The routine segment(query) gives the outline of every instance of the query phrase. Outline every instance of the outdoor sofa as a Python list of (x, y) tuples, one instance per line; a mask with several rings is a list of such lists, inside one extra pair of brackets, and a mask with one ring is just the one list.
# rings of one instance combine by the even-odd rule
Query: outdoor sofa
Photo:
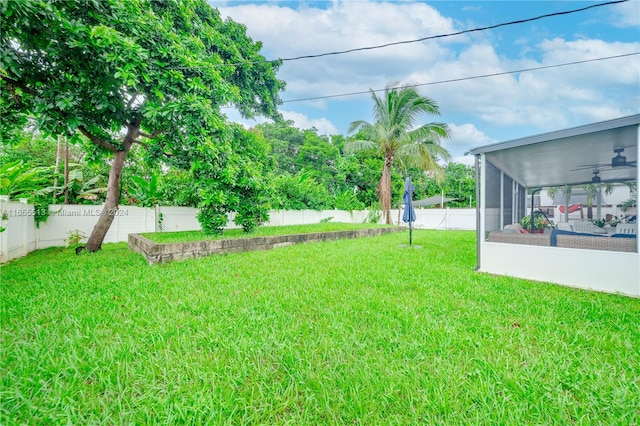
[(551, 232), (543, 234), (517, 234), (509, 232), (497, 231), (490, 232), (487, 239), (488, 242), (557, 247), (611, 251), (628, 252), (637, 252), (637, 235), (615, 234), (608, 236), (597, 234), (589, 234), (558, 230), (552, 230)]

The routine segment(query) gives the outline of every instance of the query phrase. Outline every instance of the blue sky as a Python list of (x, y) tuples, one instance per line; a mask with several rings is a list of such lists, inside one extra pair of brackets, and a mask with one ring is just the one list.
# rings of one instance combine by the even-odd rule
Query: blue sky
[[(281, 96), (283, 101), (380, 89), (392, 82), (419, 84), (640, 52), (640, 1), (632, 0), (622, 4), (594, 8), (583, 12), (451, 37), (336, 56), (285, 62), (277, 75), (288, 83)], [(435, 100), (440, 107), (441, 116), (424, 117), (423, 122), (438, 121), (448, 123), (452, 138), (443, 142), (456, 161), (470, 163), (472, 159), (462, 155), (472, 147), (639, 113), (640, 109), (640, 54), (627, 57), (564, 67), (442, 84), (426, 85), (419, 89), (422, 94)], [(284, 58), (370, 46), (455, 32), (584, 7), (597, 2), (555, 1), (372, 1), (361, 0), (306, 2), (276, 1), (209, 1), (225, 16), (246, 25), (248, 34), (263, 43), (263, 54), (267, 59)], [(283, 103), (279, 111), (299, 128), (315, 127), (323, 134), (346, 134), (349, 124), (357, 119), (371, 121), (372, 103), (368, 94), (330, 99)], [(249, 126), (257, 122), (243, 120), (233, 111), (228, 112), (230, 118)]]

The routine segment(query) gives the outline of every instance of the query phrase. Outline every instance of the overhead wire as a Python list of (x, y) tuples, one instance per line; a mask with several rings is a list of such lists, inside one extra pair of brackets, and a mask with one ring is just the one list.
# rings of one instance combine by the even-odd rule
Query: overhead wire
[[(638, 55), (640, 52), (629, 53), (605, 57), (589, 59), (558, 64), (541, 66), (501, 72), (472, 76), (422, 83), (409, 84), (410, 87), (418, 87), (441, 84), (471, 80), (526, 72), (562, 67), (580, 64), (607, 60)], [(389, 89), (399, 89), (401, 86), (384, 89), (371, 89), (364, 91), (351, 92), (338, 94), (287, 100), (283, 100), (283, 103), (289, 103), (306, 101), (327, 99), (334, 98), (368, 94), (372, 92), (380, 92)]]
[(456, 32), (422, 37), (417, 39), (405, 40), (376, 45), (322, 53), (270, 60), (251, 61), (235, 63), (227, 63), (196, 67), (191, 66), (187, 67), (176, 67), (176, 69), (188, 69), (231, 66), (251, 65), (261, 63), (290, 62), (305, 59), (311, 59), (352, 53), (361, 51), (374, 50), (399, 45), (415, 43), (430, 40), (443, 38), (477, 32), (530, 22), (557, 16), (567, 15), (585, 11), (590, 9), (628, 2), (629, 0), (612, 0), (602, 3), (594, 4), (575, 9), (544, 14), (535, 17), (522, 19), (481, 27), (458, 31)]
[[(413, 43), (442, 38), (460, 35), (469, 33), (482, 31), (539, 20), (551, 17), (566, 15), (580, 12), (594, 8), (627, 2), (628, 0), (614, 0), (603, 3), (595, 4), (576, 9), (545, 14), (535, 17), (506, 22), (488, 26), (458, 31), (459, 32), (422, 37), (417, 39), (394, 42), (387, 43), (373, 46), (349, 49), (340, 51), (330, 52), (312, 55), (305, 55), (288, 58), (282, 58), (278, 60), (283, 62), (323, 57), (377, 49), (393, 46)], [(264, 61), (267, 62), (277, 62), (275, 61)]]

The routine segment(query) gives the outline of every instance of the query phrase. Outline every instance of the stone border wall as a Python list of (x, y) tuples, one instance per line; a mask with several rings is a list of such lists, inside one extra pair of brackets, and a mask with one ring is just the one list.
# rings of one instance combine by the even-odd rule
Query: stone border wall
[(175, 260), (181, 260), (212, 255), (246, 251), (265, 250), (301, 243), (347, 239), (382, 235), (386, 233), (404, 231), (405, 227), (392, 227), (388, 228), (375, 228), (302, 234), (258, 237), (239, 238), (178, 243), (156, 243), (138, 234), (128, 234), (128, 244), (130, 249), (141, 254), (148, 260), (149, 264), (166, 263)]

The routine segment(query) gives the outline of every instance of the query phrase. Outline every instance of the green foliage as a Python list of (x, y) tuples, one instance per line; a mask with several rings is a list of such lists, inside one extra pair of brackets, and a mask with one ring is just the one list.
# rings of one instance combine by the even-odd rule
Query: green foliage
[[(73, 143), (82, 143), (78, 135), (82, 133), (94, 146), (93, 158), (100, 152), (112, 152), (112, 168), (120, 168), (136, 142), (148, 149), (148, 161), (164, 162), (188, 171), (192, 162), (201, 162), (203, 156), (213, 160), (209, 168), (217, 176), (228, 175), (224, 185), (232, 185), (235, 180), (241, 189), (242, 161), (225, 162), (234, 147), (226, 128), (226, 116), (219, 111), (222, 106), (234, 105), (244, 117), (262, 115), (278, 119), (277, 105), (284, 82), (275, 77), (280, 62), (265, 61), (260, 53), (261, 43), (249, 39), (245, 26), (224, 18), (204, 0), (184, 2), (133, 0), (47, 2), (36, 0), (2, 2), (2, 31), (0, 35), (0, 57), (2, 61), (0, 79), (0, 134), (7, 134), (23, 128), (28, 117), (32, 117), (38, 128), (52, 135), (69, 135)], [(214, 188), (203, 203), (212, 216), (236, 207), (239, 198), (245, 198), (247, 194), (218, 197)], [(101, 216), (95, 230), (91, 251), (98, 250), (110, 222), (108, 217)], [(120, 200), (120, 181), (109, 181), (107, 203), (115, 208)], [(204, 146), (211, 152), (203, 155)], [(256, 215), (243, 213), (242, 217)]]
[(637, 201), (638, 197), (637, 188), (637, 182), (629, 182), (625, 185), (629, 186), (631, 194), (630, 193), (630, 198), (624, 202), (621, 206), (621, 210), (625, 212), (630, 208), (633, 207), (637, 207)]
[(225, 150), (220, 149), (220, 144), (216, 148), (204, 143), (193, 160), (192, 172), (194, 183), (200, 199), (198, 206), (200, 210), (198, 217), (204, 231), (219, 234), (227, 223), (227, 213), (236, 212), (235, 223), (243, 227), (246, 232), (250, 232), (268, 219), (269, 203), (271, 196), (270, 176), (272, 165), (267, 156), (268, 145), (258, 133), (244, 130), (239, 125), (232, 126), (228, 134), (228, 144)]
[(170, 170), (158, 175), (159, 183), (159, 193), (158, 198), (162, 200), (161, 204), (166, 205), (196, 207), (199, 202), (198, 194), (196, 188), (194, 188), (192, 175), (190, 171), (171, 168)]
[(130, 179), (135, 188), (135, 196), (138, 202), (137, 204), (144, 207), (151, 207), (161, 202), (162, 198), (158, 186), (158, 175), (151, 175), (147, 180), (138, 176), (131, 176)]
[[(103, 185), (106, 179), (101, 175), (96, 175), (87, 179), (83, 170), (87, 169), (81, 165), (75, 165), (69, 171), (69, 178), (66, 187), (69, 193), (69, 200), (70, 204), (94, 204), (104, 200), (104, 195), (108, 189)], [(58, 195), (62, 195), (66, 189), (63, 185), (57, 192)]]
[(65, 241), (67, 242), (68, 249), (69, 248), (76, 249), (80, 246), (83, 241), (86, 241), (87, 236), (81, 231), (79, 230), (68, 231), (68, 236)]
[(374, 122), (370, 123), (362, 120), (351, 122), (349, 133), (355, 133), (355, 139), (345, 143), (346, 152), (373, 151), (384, 161), (378, 186), (378, 195), (386, 223), (391, 223), (390, 212), (392, 201), (392, 167), (395, 161), (402, 169), (414, 166), (431, 173), (439, 180), (443, 174), (441, 167), (438, 163), (439, 159), (446, 160), (450, 158), (449, 152), (440, 145), (441, 139), (448, 137), (448, 127), (442, 123), (429, 123), (416, 127), (416, 119), (423, 114), (439, 114), (438, 106), (434, 101), (419, 94), (415, 87), (409, 86), (394, 88), (395, 84), (389, 84), (382, 96), (378, 96), (375, 91), (371, 91), (371, 97), (374, 104)]
[(204, 199), (198, 207), (198, 211), (197, 218), (204, 232), (208, 234), (222, 234), (224, 228), (227, 224), (227, 217), (225, 209), (219, 205), (219, 203), (212, 202), (208, 199)]
[[(537, 230), (549, 229), (553, 227), (553, 222), (546, 219), (543, 215), (534, 213), (534, 229)], [(531, 230), (531, 215), (526, 215), (521, 219), (520, 223), (524, 229)]]
[(35, 210), (34, 220), (37, 227), (42, 223), (46, 221), (49, 216), (49, 205), (50, 195), (54, 190), (47, 182), (50, 178), (50, 168), (42, 167), (34, 167), (28, 164), (24, 164), (22, 160), (17, 160), (12, 162), (6, 163), (0, 166), (0, 194), (7, 195), (13, 199), (25, 198), (34, 206)]
[[(317, 129), (301, 130), (293, 127), (293, 122), (265, 123), (257, 125), (255, 129), (261, 133), (271, 146), (271, 155), (275, 162), (275, 171), (276, 179), (273, 204), (275, 208), (297, 209), (342, 207), (348, 210), (357, 209), (377, 201), (376, 186), (382, 164), (381, 160), (366, 153), (359, 153), (355, 155), (343, 155), (341, 151), (346, 140), (343, 135), (335, 135), (330, 137), (318, 135)], [(355, 193), (356, 201), (342, 194)], [(309, 177), (313, 179), (316, 185), (308, 181)], [(324, 189), (316, 188), (321, 185)]]
[(377, 224), (380, 220), (382, 217), (382, 211), (380, 207), (379, 203), (375, 203), (369, 208), (366, 220), (367, 223)]
[(269, 142), (271, 149), (271, 155), (274, 157), (276, 174), (290, 174), (294, 175), (301, 171), (305, 166), (300, 160), (299, 152), (306, 139), (305, 132), (293, 127), (293, 121), (280, 121), (273, 123), (261, 123), (254, 128)]
[(0, 424), (123, 424), (389, 425), (638, 425), (638, 402), (640, 318), (639, 299), (476, 272), (476, 232), (414, 230), (414, 243), (426, 249), (399, 251), (398, 245), (407, 242), (407, 233), (315, 244), (301, 244), (277, 250), (215, 256), (153, 267), (123, 244), (107, 244), (95, 255), (77, 257), (61, 247), (41, 250), (2, 266), (0, 293), (2, 349), (2, 398)]
[(322, 210), (332, 208), (332, 200), (325, 186), (319, 183), (313, 178), (305, 173), (294, 176), (288, 174), (284, 174), (276, 177), (274, 181), (275, 189), (272, 205), (274, 209), (295, 210), (311, 209), (312, 210)]
[[(416, 199), (444, 194), (445, 197), (458, 199), (446, 203), (450, 207), (470, 207), (469, 199), (472, 199), (471, 206), (475, 206), (475, 171), (473, 167), (462, 164), (449, 162), (444, 169), (444, 180), (439, 183), (433, 179), (429, 179), (423, 174), (422, 183), (414, 183), (416, 190)], [(425, 188), (424, 193), (418, 193), (419, 188)], [(416, 174), (412, 173), (416, 182)], [(419, 176), (417, 182), (421, 182)]]
[(299, 151), (297, 161), (302, 167), (301, 171), (314, 179), (318, 182), (326, 184), (329, 193), (335, 193), (343, 186), (344, 182), (340, 182), (336, 179), (338, 172), (337, 163), (340, 156), (340, 151), (330, 143), (328, 137), (320, 137), (315, 129), (305, 131), (305, 141)]
[[(292, 189), (300, 186), (295, 177), (302, 181), (309, 177), (313, 178), (317, 184), (323, 186), (333, 199), (330, 203), (334, 208), (349, 210), (360, 209), (379, 202), (377, 187), (384, 161), (377, 153), (375, 146), (346, 154), (340, 152), (352, 142), (341, 135), (335, 135), (330, 138), (318, 135), (316, 129), (300, 130), (292, 127), (293, 122), (265, 123), (256, 126), (256, 130), (260, 131), (271, 145), (271, 152), (276, 164), (276, 188), (273, 205), (279, 208), (307, 208), (311, 204), (328, 204), (300, 201), (303, 196), (298, 190)], [(438, 183), (432, 173), (427, 173), (406, 158), (402, 163), (396, 164), (391, 170), (391, 205), (402, 198), (404, 183), (404, 176), (411, 175), (417, 192), (413, 195), (417, 199), (439, 194), (444, 190), (446, 196), (461, 199), (448, 204), (453, 207), (469, 207), (469, 199), (475, 198), (475, 173), (473, 168), (462, 164), (448, 163), (444, 170), (444, 180)], [(308, 198), (315, 198), (316, 190), (306, 189), (313, 194)], [(363, 132), (356, 134), (355, 139), (365, 136)], [(404, 171), (400, 166), (405, 165)]]
[(0, 195), (9, 195), (12, 199), (25, 198), (31, 198), (34, 194), (42, 191), (47, 182), (48, 176), (46, 176), (47, 170), (42, 167), (33, 167), (32, 165), (26, 164), (21, 160), (17, 160), (12, 162), (6, 163), (0, 166)]
[(629, 208), (636, 207), (637, 205), (637, 194), (633, 194), (629, 199), (622, 203), (620, 207), (622, 211), (626, 212)]
[(365, 207), (364, 203), (358, 200), (356, 193), (352, 190), (346, 190), (335, 195), (335, 208), (341, 210), (351, 211), (356, 210), (363, 210)]
[(269, 211), (266, 205), (253, 204), (249, 199), (246, 203), (239, 205), (236, 209), (235, 223), (241, 226), (246, 233), (251, 233), (255, 231), (257, 227), (269, 220)]
[(20, 160), (27, 164), (42, 166), (52, 166), (55, 162), (57, 142), (51, 138), (47, 138), (33, 129), (19, 129), (17, 134), (10, 138), (0, 138), (0, 164), (3, 164)]
[(2, 225), (5, 225), (4, 221), (8, 221), (9, 217), (7, 212), (6, 211), (2, 211), (1, 213), (0, 211), (0, 233), (6, 231), (7, 227)]

